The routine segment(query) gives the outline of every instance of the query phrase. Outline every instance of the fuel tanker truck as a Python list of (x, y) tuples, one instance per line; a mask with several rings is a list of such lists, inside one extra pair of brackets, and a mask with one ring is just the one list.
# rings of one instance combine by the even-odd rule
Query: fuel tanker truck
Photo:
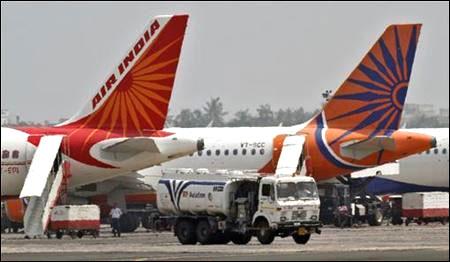
[(320, 233), (321, 223), (319, 219), (320, 202), (316, 184), (312, 177), (302, 176), (261, 176), (257, 174), (250, 175), (198, 174), (189, 175), (169, 174), (164, 174), (159, 181), (157, 188), (157, 203), (159, 211), (162, 215), (161, 219), (171, 220), (175, 235), (181, 244), (225, 244), (231, 241), (235, 244), (246, 245), (255, 235), (261, 244), (271, 244), (276, 236), (283, 237), (292, 237), (297, 244), (306, 244), (312, 233)]

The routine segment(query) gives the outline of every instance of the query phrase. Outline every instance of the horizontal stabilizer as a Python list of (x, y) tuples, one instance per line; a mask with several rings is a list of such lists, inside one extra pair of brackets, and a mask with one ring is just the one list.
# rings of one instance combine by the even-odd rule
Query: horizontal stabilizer
[(106, 152), (117, 153), (137, 153), (141, 152), (160, 153), (160, 151), (153, 139), (144, 137), (138, 138), (128, 138), (116, 143), (108, 145), (101, 149)]
[(376, 136), (365, 140), (360, 140), (352, 141), (345, 143), (341, 144), (341, 155), (347, 157), (358, 160), (362, 159), (371, 154), (382, 150), (395, 151), (395, 141), (393, 138), (386, 136)]

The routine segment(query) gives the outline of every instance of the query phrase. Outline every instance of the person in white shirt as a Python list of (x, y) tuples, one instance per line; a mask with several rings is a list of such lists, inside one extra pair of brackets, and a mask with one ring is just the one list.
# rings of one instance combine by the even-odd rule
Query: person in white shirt
[(117, 234), (119, 238), (121, 236), (120, 223), (120, 218), (122, 214), (122, 213), (121, 209), (117, 207), (117, 203), (114, 203), (113, 207), (110, 212), (110, 215), (112, 219), (112, 225), (114, 237), (116, 237), (116, 233)]

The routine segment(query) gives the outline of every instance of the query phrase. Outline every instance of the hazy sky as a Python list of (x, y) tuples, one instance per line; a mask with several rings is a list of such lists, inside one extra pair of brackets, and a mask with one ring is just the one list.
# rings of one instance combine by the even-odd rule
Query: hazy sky
[(233, 113), (240, 109), (255, 109), (259, 104), (270, 103), (273, 109), (302, 106), (308, 110), (318, 108), (322, 100), (321, 94), (324, 90), (337, 88), (358, 63), (388, 25), (394, 23), (423, 23), (407, 99), (408, 103), (429, 103), (448, 108), (449, 104), (449, 3), (346, 3), (220, 3), (170, 2), (158, 3), (15, 3), (1, 2), (1, 107), (20, 115), (22, 119), (35, 121), (54, 120), (74, 114), (89, 100), (155, 15), (185, 12), (191, 15), (189, 22), (170, 106), (170, 113), (174, 114), (183, 108), (199, 108), (210, 98), (220, 96), (227, 111)]

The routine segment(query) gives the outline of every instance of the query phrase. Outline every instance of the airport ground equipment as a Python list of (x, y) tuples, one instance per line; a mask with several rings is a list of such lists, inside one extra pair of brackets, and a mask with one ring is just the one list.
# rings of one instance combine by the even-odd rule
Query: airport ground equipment
[(231, 241), (236, 244), (246, 244), (251, 240), (252, 236), (256, 236), (261, 244), (270, 244), (276, 236), (285, 237), (291, 236), (297, 244), (306, 244), (312, 233), (320, 233), (319, 208), (320, 202), (315, 181), (312, 177), (302, 176), (286, 176), (276, 175), (263, 177), (257, 174), (252, 175), (248, 174), (237, 176), (218, 174), (183, 176), (173, 174), (166, 174), (160, 179), (157, 189), (157, 202), (159, 211), (164, 215), (160, 219), (175, 219), (174, 232), (181, 244), (204, 244), (227, 243)]
[(58, 239), (61, 239), (65, 233), (73, 238), (77, 237), (81, 238), (85, 235), (89, 234), (96, 238), (99, 234), (100, 226), (100, 208), (96, 205), (63, 205), (59, 206), (55, 206), (51, 211), (50, 221), (47, 233), (49, 239), (54, 232)]
[(403, 194), (402, 201), (402, 216), (405, 217), (405, 225), (409, 225), (411, 222), (415, 222), (418, 224), (433, 222), (438, 221), (444, 224), (448, 221), (449, 213), (449, 192), (418, 192), (416, 193), (409, 193)]
[(367, 193), (364, 189), (363, 185), (356, 186), (351, 184), (351, 182), (346, 181), (345, 184), (341, 183), (329, 183), (319, 184), (318, 187), (321, 203), (320, 208), (320, 220), (325, 224), (333, 224), (338, 227), (350, 227), (355, 224), (367, 223), (372, 226), (377, 226), (381, 225), (384, 218), (384, 204), (381, 198)]

